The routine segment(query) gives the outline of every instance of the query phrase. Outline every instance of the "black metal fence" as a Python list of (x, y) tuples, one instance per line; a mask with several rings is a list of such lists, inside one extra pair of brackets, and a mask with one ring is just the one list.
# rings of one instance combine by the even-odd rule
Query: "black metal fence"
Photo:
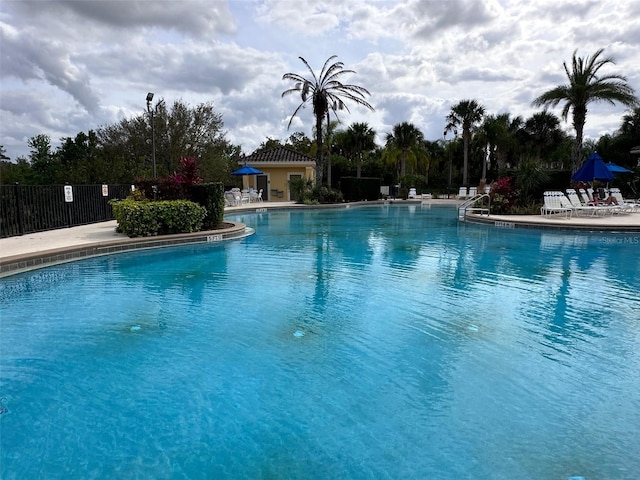
[(4, 238), (37, 232), (113, 220), (113, 212), (108, 202), (112, 199), (125, 199), (131, 192), (131, 185), (50, 185), (42, 186), (20, 185), (1, 185), (0, 190), (0, 237)]

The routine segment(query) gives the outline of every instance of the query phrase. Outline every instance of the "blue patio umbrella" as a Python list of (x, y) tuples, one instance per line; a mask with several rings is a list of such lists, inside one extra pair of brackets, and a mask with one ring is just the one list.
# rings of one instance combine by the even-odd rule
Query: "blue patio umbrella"
[(611, 181), (615, 178), (613, 174), (606, 165), (602, 158), (595, 152), (593, 152), (571, 178), (575, 181), (592, 182), (595, 180), (599, 180), (607, 182)]
[(615, 164), (611, 162), (607, 162), (609, 163), (606, 163), (607, 168), (613, 173), (632, 173), (632, 171), (628, 169)]
[(253, 175), (258, 175), (263, 174), (263, 172), (255, 168), (248, 165), (244, 165), (244, 166), (237, 170), (236, 170), (230, 174), (236, 176)]

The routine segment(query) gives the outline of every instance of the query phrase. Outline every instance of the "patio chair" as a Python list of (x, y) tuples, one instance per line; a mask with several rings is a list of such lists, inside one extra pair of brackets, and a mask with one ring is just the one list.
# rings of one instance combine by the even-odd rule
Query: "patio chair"
[(478, 190), (477, 187), (470, 187), (469, 190), (469, 198), (472, 198), (476, 196), (478, 192), (476, 191)]
[(589, 202), (593, 200), (588, 194), (586, 190), (583, 188), (581, 188), (577, 190), (582, 203), (585, 204), (589, 204)]
[(609, 195), (613, 197), (618, 201), (618, 205), (625, 211), (629, 213), (634, 212), (640, 211), (640, 204), (637, 200), (632, 200), (624, 199), (619, 188), (614, 187), (609, 190)]
[(410, 198), (415, 199), (417, 195), (416, 188), (411, 188), (409, 189), (408, 198)]
[(593, 216), (600, 210), (602, 213), (602, 208), (607, 208), (588, 204), (583, 202), (578, 195), (577, 191), (574, 189), (566, 189), (566, 196), (569, 202), (571, 207), (576, 214), (576, 215), (580, 215), (580, 213), (589, 213)]
[(546, 191), (543, 195), (543, 205), (541, 208), (541, 216), (549, 216), (556, 213), (560, 214), (564, 214), (565, 218), (571, 218), (573, 210), (571, 207), (564, 206), (561, 204), (562, 198), (566, 198), (562, 192), (558, 191)]
[(459, 192), (457, 196), (458, 199), (466, 199), (467, 197), (467, 188), (465, 187), (460, 187), (459, 190)]
[(257, 194), (256, 201), (259, 202), (263, 202), (262, 193), (263, 195), (263, 189), (259, 189), (258, 193)]
[(236, 205), (236, 201), (234, 195), (234, 193), (229, 191), (230, 192), (225, 192), (224, 196), (225, 198), (225, 205), (230, 206), (234, 206)]

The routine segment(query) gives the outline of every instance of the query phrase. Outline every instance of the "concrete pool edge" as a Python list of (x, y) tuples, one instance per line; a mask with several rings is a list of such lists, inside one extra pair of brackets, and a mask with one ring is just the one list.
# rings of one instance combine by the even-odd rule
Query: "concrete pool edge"
[(256, 231), (242, 223), (225, 221), (233, 226), (221, 229), (180, 234), (176, 234), (153, 237), (144, 237), (130, 238), (123, 235), (119, 238), (37, 251), (0, 258), (0, 278), (54, 265), (94, 257), (124, 252), (180, 245), (202, 243), (215, 243), (227, 240), (237, 239), (252, 235)]
[[(92, 257), (129, 251), (194, 243), (202, 243), (243, 238), (254, 233), (253, 229), (247, 227), (242, 223), (224, 220), (235, 226), (227, 229), (154, 237), (129, 238), (124, 235), (114, 233), (117, 223), (113, 221), (37, 233), (0, 239), (0, 278), (35, 269)], [(482, 224), (499, 228), (523, 228), (549, 230), (611, 233), (640, 232), (640, 213), (603, 217), (575, 217), (571, 219), (542, 217), (538, 215), (495, 215), (485, 216), (467, 213), (464, 220), (469, 223)], [(460, 201), (452, 199), (413, 199), (407, 200), (389, 199), (385, 200), (355, 202), (330, 205), (307, 205), (290, 202), (280, 202), (245, 205), (225, 209), (225, 216), (240, 213), (259, 213), (284, 210), (342, 208), (382, 205), (458, 206)]]
[(536, 229), (562, 231), (576, 231), (610, 233), (640, 233), (640, 213), (632, 213), (602, 217), (585, 217), (575, 216), (570, 218), (558, 217), (545, 217), (538, 215), (484, 215), (466, 212), (464, 221), (470, 223), (488, 225), (493, 227), (510, 229), (517, 228)]

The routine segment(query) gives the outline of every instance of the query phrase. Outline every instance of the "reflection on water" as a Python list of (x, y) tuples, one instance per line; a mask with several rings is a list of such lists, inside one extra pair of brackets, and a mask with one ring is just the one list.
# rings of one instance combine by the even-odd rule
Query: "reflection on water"
[(639, 323), (640, 243), (636, 235), (557, 232), (494, 228), (457, 222), (455, 208), (389, 205), (360, 208), (237, 214), (234, 218), (256, 229), (256, 235), (237, 241), (117, 255), (63, 265), (1, 280), (2, 316), (0, 342), (0, 395), (3, 406), (0, 473), (1, 478), (398, 478), (603, 478), (632, 479), (640, 468), (640, 429), (640, 346)]

